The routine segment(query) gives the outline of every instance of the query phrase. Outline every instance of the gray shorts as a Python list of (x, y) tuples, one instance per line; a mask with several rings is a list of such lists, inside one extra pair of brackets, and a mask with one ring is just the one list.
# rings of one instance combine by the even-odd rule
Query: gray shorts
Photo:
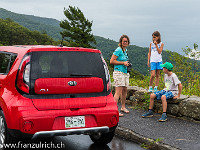
[(130, 77), (129, 73), (124, 73), (119, 71), (115, 71), (113, 72), (114, 86), (117, 87), (123, 86), (128, 87), (129, 85), (129, 77)]

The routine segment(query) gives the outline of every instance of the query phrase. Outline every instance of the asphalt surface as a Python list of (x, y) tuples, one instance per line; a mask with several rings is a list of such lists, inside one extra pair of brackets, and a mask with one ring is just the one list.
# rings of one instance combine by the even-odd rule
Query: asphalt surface
[[(34, 150), (32, 149), (41, 150), (146, 150), (140, 146), (140, 145), (133, 142), (117, 136), (114, 136), (113, 140), (109, 143), (106, 145), (97, 145), (93, 143), (89, 136), (90, 135), (69, 135), (67, 136), (57, 136), (52, 139), (44, 139), (37, 141), (33, 141), (29, 140), (25, 141), (19, 141), (15, 144), (8, 144), (4, 145), (5, 149), (10, 149), (10, 150), (14, 149), (23, 150)], [(0, 144), (0, 150), (4, 150), (2, 146), (4, 146)]]
[[(140, 142), (141, 143), (145, 143), (145, 139), (148, 141), (150, 140), (145, 138), (148, 138), (153, 139), (155, 140), (159, 138), (160, 140), (162, 137), (162, 141), (157, 143), (158, 148), (156, 149), (172, 149), (193, 150), (200, 150), (200, 123), (179, 119), (175, 117), (171, 116), (168, 115), (168, 120), (165, 122), (158, 122), (158, 121), (161, 116), (161, 114), (154, 113), (154, 116), (151, 118), (144, 118), (140, 117), (144, 114), (145, 110), (137, 110), (133, 109), (128, 106), (126, 107), (129, 108), (130, 113), (126, 114), (124, 113), (123, 112), (124, 116), (119, 118), (119, 122), (117, 135), (118, 134), (120, 134), (119, 131), (124, 132), (122, 136), (134, 141)], [(166, 148), (161, 147), (164, 145), (170, 146)], [(135, 135), (131, 135), (128, 133), (131, 133)], [(120, 105), (119, 108), (121, 108)]]
[(93, 143), (89, 137), (90, 136), (84, 135), (70, 135), (68, 136), (60, 136), (55, 138), (55, 143), (59, 143), (62, 142), (65, 146), (64, 150), (146, 150), (142, 148), (141, 149), (140, 145), (134, 143), (129, 141), (115, 136), (111, 142), (106, 145), (97, 145), (93, 144)]

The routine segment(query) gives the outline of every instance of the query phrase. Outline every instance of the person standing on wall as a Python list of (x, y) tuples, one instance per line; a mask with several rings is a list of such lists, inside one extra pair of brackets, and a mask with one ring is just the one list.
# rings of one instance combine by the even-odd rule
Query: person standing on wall
[(152, 35), (153, 42), (150, 43), (149, 51), (148, 56), (148, 64), (147, 62), (148, 68), (149, 66), (151, 70), (151, 74), (149, 86), (149, 92), (153, 92), (153, 88), (152, 87), (155, 76), (156, 76), (155, 86), (154, 88), (154, 92), (157, 92), (158, 84), (159, 84), (160, 70), (164, 69), (160, 66), (162, 63), (162, 52), (164, 45), (165, 44), (161, 42), (161, 36), (159, 32), (157, 31), (155, 31)]
[[(128, 72), (127, 71), (127, 67), (131, 65), (130, 64), (128, 60), (127, 50), (126, 48), (130, 43), (129, 37), (126, 35), (122, 35), (119, 41), (119, 46), (114, 52), (110, 60), (110, 64), (114, 64), (114, 70), (113, 74), (115, 90), (114, 98), (118, 104), (119, 97), (121, 100), (121, 112), (128, 113), (130, 112), (126, 109), (125, 104), (127, 93), (127, 88), (129, 85), (129, 78), (130, 76)], [(119, 113), (119, 116), (123, 116), (123, 114), (121, 113)]]

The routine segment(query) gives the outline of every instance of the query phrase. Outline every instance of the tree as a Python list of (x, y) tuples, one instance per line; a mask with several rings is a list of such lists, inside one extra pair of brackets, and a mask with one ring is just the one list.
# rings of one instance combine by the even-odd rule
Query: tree
[[(183, 87), (183, 89), (182, 93), (185, 95), (195, 95), (199, 96), (200, 94), (200, 85), (199, 87), (200, 79), (200, 72), (198, 72), (199, 70), (200, 62), (196, 60), (193, 60), (188, 57), (183, 56), (178, 54), (178, 53), (168, 51), (168, 52), (170, 55), (170, 59), (171, 61), (175, 61), (173, 72), (177, 73), (176, 74), (179, 78), (182, 83)], [(194, 52), (187, 46), (187, 48), (183, 48), (184, 53), (185, 51), (186, 56), (190, 56), (187, 54), (190, 54)], [(194, 50), (198, 48), (198, 45), (196, 44), (194, 44)], [(196, 53), (194, 53), (194, 57), (196, 56)]]
[(78, 7), (76, 8), (71, 6), (67, 9), (64, 8), (64, 15), (68, 18), (60, 22), (60, 27), (64, 29), (62, 32), (60, 32), (64, 40), (67, 40), (65, 41), (69, 42), (69, 46), (76, 47), (83, 47), (88, 48), (93, 46), (89, 45), (92, 43), (96, 44), (96, 41), (92, 33), (91, 34), (92, 28), (91, 30), (92, 25), (92, 21), (91, 23), (88, 19), (86, 19), (84, 15)]
[(53, 39), (46, 34), (41, 34), (40, 32), (36, 31), (31, 31), (15, 22), (10, 19), (5, 19), (5, 20), (0, 18), (0, 45), (32, 45), (37, 44), (46, 45), (50, 45), (54, 43)]

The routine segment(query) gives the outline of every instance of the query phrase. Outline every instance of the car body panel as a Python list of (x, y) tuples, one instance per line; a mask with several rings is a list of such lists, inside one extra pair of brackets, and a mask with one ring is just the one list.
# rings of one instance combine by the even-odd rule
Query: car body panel
[(89, 77), (85, 78), (76, 78), (40, 78), (35, 81), (35, 93), (38, 94), (70, 94), (87, 93), (94, 93), (103, 92), (104, 88), (103, 81), (101, 78), (93, 77)]
[[(83, 48), (74, 48), (51, 46), (38, 46), (40, 45), (32, 46), (33, 45), (25, 46), (0, 46), (0, 52), (5, 52), (18, 54), (11, 68), (7, 74), (0, 74), (0, 106), (5, 116), (7, 127), (8, 129), (17, 130), (23, 133), (30, 134), (34, 134), (41, 131), (63, 130), (67, 130), (64, 123), (65, 117), (80, 116), (85, 116), (85, 127), (76, 127), (78, 128), (82, 128), (99, 127), (106, 126), (110, 128), (116, 126), (119, 120), (119, 114), (116, 102), (113, 97), (112, 93), (107, 87), (107, 81), (102, 81), (102, 79), (92, 77), (85, 81), (81, 81), (81, 78), (75, 78), (57, 79), (55, 78), (48, 81), (44, 78), (40, 78), (36, 80), (35, 87), (34, 91), (39, 98), (34, 97), (34, 96), (22, 93), (16, 88), (16, 79), (18, 72), (19, 67), (22, 60), (25, 55), (37, 51), (77, 51), (97, 53), (102, 54), (99, 50)], [(54, 87), (53, 83), (56, 83), (56, 90), (49, 94), (45, 94), (40, 91), (44, 86), (44, 89), (50, 89)], [(73, 81), (77, 80), (77, 86), (65, 86), (69, 81)], [(30, 130), (25, 130), (24, 126), (27, 121), (32, 123)], [(64, 93), (69, 95), (62, 98), (55, 98), (55, 95), (62, 95)], [(77, 93), (84, 93), (85, 95), (81, 97), (72, 96)], [(97, 92), (97, 96), (86, 96)], [(79, 87), (78, 88), (79, 82), (82, 82)], [(105, 94), (101, 94), (103, 89)], [(48, 98), (53, 94), (52, 98)], [(44, 94), (48, 96), (45, 98)], [(114, 116), (114, 120), (116, 121), (112, 121)], [(86, 88), (89, 86), (88, 90)], [(43, 97), (40, 97), (41, 94)]]

